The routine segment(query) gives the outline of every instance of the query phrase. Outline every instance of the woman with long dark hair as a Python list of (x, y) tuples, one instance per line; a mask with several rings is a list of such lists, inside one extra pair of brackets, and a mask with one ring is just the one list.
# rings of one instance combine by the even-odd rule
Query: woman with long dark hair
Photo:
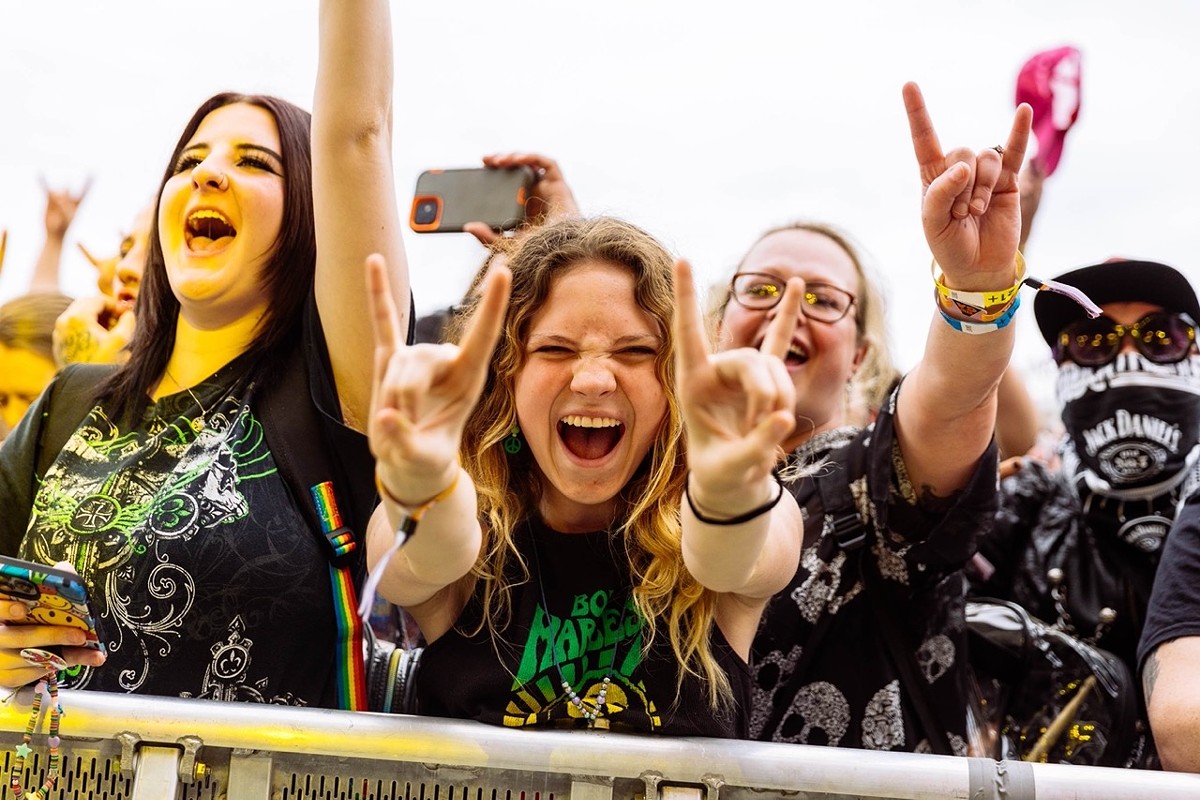
[[(66, 402), (70, 368), (4, 446), (0, 494), (7, 510), (0, 525), (0, 551), (43, 563), (68, 562), (84, 579), (107, 657), (80, 648), (79, 629), (29, 624), (0, 626), (0, 684), (13, 687), (34, 680), (46, 670), (23, 659), (21, 649), (62, 646), (69, 687), (287, 704), (361, 707), (349, 665), (361, 643), (335, 598), (361, 575), (361, 549), (349, 551), (344, 533), (364, 524), (372, 506), (370, 457), (362, 435), (371, 391), (371, 323), (360, 313), (365, 292), (362, 264), (373, 252), (385, 256), (406, 313), (408, 286), (391, 170), (392, 37), (387, 0), (324, 0), (320, 10), (320, 52), (313, 115), (279, 98), (225, 93), (204, 102), (185, 127), (162, 179), (128, 363), (108, 373), (79, 410)], [(41, 451), (71, 413), (77, 414), (57, 455)], [(315, 474), (311, 493), (293, 488), (295, 476)], [(17, 609), (0, 608), (0, 619), (26, 623)]]

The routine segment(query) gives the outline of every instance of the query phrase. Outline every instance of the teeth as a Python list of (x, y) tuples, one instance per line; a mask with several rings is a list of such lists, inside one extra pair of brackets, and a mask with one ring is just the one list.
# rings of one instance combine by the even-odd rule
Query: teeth
[(228, 225), (228, 219), (216, 211), (204, 209), (206, 210), (198, 210), (189, 216), (189, 222), (194, 223), (206, 219), (214, 219)]
[(788, 351), (789, 355), (794, 355), (802, 358), (806, 356), (806, 354), (803, 349), (796, 345), (790, 346)]
[(563, 418), (563, 422), (572, 426), (588, 428), (597, 428), (616, 427), (621, 424), (618, 420), (610, 418), (600, 417), (590, 417), (578, 415), (570, 415)]

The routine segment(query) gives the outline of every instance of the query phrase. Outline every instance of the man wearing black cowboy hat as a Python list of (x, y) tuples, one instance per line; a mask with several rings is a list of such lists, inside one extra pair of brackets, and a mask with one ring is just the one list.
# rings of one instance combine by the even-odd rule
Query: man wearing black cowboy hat
[(1004, 482), (995, 528), (979, 545), (986, 575), (975, 582), (973, 593), (1013, 600), (1044, 621), (1058, 622), (1124, 660), (1136, 675), (1136, 651), (1161, 554), (1179, 505), (1200, 483), (1200, 362), (1196, 342), (1200, 303), (1187, 278), (1169, 266), (1149, 261), (1113, 260), (1064, 273), (1056, 281), (1078, 288), (1102, 308), (1103, 315), (1091, 320), (1080, 306), (1060, 294), (1039, 291), (1033, 304), (1037, 323), (1058, 364), (1057, 397), (1065, 435), (1059, 446), (1063, 466), (1058, 473), (1029, 458)]

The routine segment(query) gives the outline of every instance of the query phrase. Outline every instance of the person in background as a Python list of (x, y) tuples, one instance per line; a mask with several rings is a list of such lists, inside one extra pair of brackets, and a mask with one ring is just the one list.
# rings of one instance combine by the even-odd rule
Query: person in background
[[(918, 87), (908, 83), (904, 95), (923, 190), (922, 222), (935, 265), (934, 305), (924, 356), (880, 407), (877, 418), (864, 429), (854, 425), (846, 410), (845, 392), (876, 341), (884, 336), (876, 287), (866, 278), (857, 252), (838, 232), (818, 225), (785, 226), (768, 230), (743, 256), (720, 306), (716, 332), (719, 349), (732, 352), (759, 344), (781, 309), (782, 286), (800, 280), (806, 301), (784, 361), (795, 391), (794, 428), (784, 442), (780, 464), (805, 515), (802, 561), (785, 589), (771, 599), (754, 642), (754, 690), (750, 733), (761, 740), (885, 750), (967, 754), (964, 567), (996, 506), (996, 451), (992, 444), (998, 385), (1014, 344), (1010, 321), (1019, 304), (1021, 270), (1018, 258), (1020, 215), (1017, 180), (1030, 130), (1029, 107), (1018, 108), (1005, 145), (979, 151), (942, 149)], [(834, 503), (838, 493), (850, 498), (846, 509)]]
[(1193, 493), (1174, 519), (1155, 578), (1138, 651), (1138, 660), (1150, 725), (1163, 769), (1200, 773), (1200, 696), (1195, 687), (1196, 666), (1200, 663), (1200, 494)]
[(1100, 306), (1103, 315), (1090, 320), (1078, 306), (1058, 294), (1039, 292), (1033, 306), (1039, 329), (1057, 365), (1057, 400), (1065, 434), (1060, 446), (1061, 467), (1055, 471), (1034, 459), (1026, 459), (1020, 470), (1003, 481), (1001, 505), (993, 530), (980, 541), (984, 569), (972, 581), (974, 594), (1012, 600), (1040, 619), (1059, 625), (1121, 658), (1136, 675), (1138, 642), (1145, 622), (1151, 590), (1178, 507), (1200, 484), (1200, 358), (1195, 343), (1200, 304), (1190, 283), (1178, 270), (1159, 262), (1117, 259), (1072, 270), (1055, 280), (1081, 290)]
[(137, 215), (129, 232), (122, 239), (111, 277), (107, 282), (107, 291), (75, 300), (56, 322), (54, 330), (54, 358), (59, 367), (72, 363), (120, 363), (129, 356), (124, 349), (133, 336), (135, 321), (134, 308), (144, 270), (154, 217), (154, 204), (149, 204)]
[(71, 302), (70, 298), (58, 292), (42, 291), (23, 295), (0, 305), (0, 441), (17, 425), (28, 409), (53, 378), (57, 371), (52, 349), (52, 334), (55, 322)]

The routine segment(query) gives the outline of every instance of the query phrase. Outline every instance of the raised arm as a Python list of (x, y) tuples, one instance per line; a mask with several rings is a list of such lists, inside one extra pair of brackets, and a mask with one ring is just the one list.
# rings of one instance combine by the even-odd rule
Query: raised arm
[(436, 502), (423, 512), (412, 536), (388, 562), (379, 580), (380, 595), (411, 611), (427, 641), (433, 641), (452, 625), (466, 598), (442, 591), (468, 573), (478, 557), (483, 541), (478, 519), (475, 485), (457, 461), (464, 426), (481, 394), (504, 317), (511, 277), (506, 267), (495, 268), (482, 286), (482, 303), (458, 344), (423, 344), (405, 348), (398, 314), (381, 259), (373, 258), (370, 263), (372, 317), (375, 322), (375, 378), (369, 429), (371, 448), (377, 459), (377, 476), (383, 501), (373, 516), (367, 534), (369, 568), (375, 573), (405, 518), (436, 497)]
[[(1026, 104), (1018, 108), (1005, 145), (974, 152), (961, 147), (944, 153), (917, 85), (904, 86), (904, 97), (923, 188), (922, 221), (926, 238), (941, 275), (942, 285), (962, 298), (1012, 293), (1019, 280), (1016, 258), (1021, 222), (1017, 175), (1023, 161), (1030, 128), (1031, 112)], [(966, 484), (992, 437), (996, 417), (997, 387), (1010, 358), (1014, 340), (1013, 329), (1004, 315), (981, 326), (985, 332), (971, 334), (979, 315), (960, 314), (947, 299), (956, 326), (935, 309), (922, 359), (902, 385), (896, 416), (897, 434), (908, 473), (917, 492), (946, 498)], [(997, 312), (1002, 303), (988, 303), (984, 311)]]
[(45, 238), (42, 249), (39, 254), (30, 283), (30, 291), (57, 290), (59, 286), (60, 266), (65, 237), (80, 205), (85, 197), (90, 186), (90, 178), (77, 195), (68, 190), (52, 190), (43, 180), (42, 185), (46, 194), (45, 225)]
[(746, 656), (767, 598), (783, 588), (797, 570), (803, 527), (801, 515), (792, 495), (772, 476), (782, 442), (794, 426), (795, 388), (782, 360), (791, 342), (802, 297), (800, 280), (791, 280), (760, 350), (745, 348), (712, 354), (705, 335), (689, 265), (680, 261), (675, 267), (675, 298), (676, 384), (686, 428), (689, 471), (686, 496), (681, 511), (684, 561), (690, 572), (703, 586), (726, 595), (716, 617), (724, 634), (736, 650)]
[(395, 195), (391, 149), (393, 68), (390, 16), (387, 0), (322, 0), (320, 7), (319, 56), (312, 125), (313, 192), (317, 247), (315, 287), (317, 302), (346, 423), (365, 431), (371, 391), (372, 338), (370, 317), (362, 312), (366, 286), (362, 265), (369, 254), (383, 254), (397, 303), (400, 337), (408, 330), (409, 282)]

